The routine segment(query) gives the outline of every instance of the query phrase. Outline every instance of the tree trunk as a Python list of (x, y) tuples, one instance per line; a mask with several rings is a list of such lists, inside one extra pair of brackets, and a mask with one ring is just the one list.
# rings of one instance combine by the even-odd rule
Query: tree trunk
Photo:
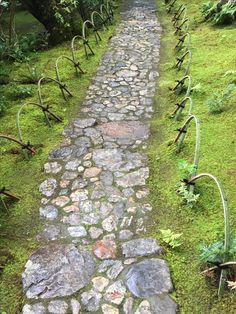
[(81, 34), (81, 30), (83, 22), (77, 8), (70, 7), (70, 12), (66, 12), (60, 4), (60, 0), (21, 0), (21, 2), (28, 11), (39, 21), (43, 24), (45, 28), (50, 34), (49, 39), (51, 44), (57, 44), (65, 40), (71, 39), (74, 35)]

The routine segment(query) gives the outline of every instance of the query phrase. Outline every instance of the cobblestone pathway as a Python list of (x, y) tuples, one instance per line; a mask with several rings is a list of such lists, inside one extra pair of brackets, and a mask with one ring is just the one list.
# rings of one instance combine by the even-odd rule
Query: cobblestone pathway
[(176, 312), (176, 305), (169, 295), (172, 290), (172, 284), (168, 267), (165, 261), (157, 257), (162, 250), (155, 239), (145, 237), (146, 219), (152, 210), (147, 201), (148, 189), (145, 185), (149, 175), (146, 152), (149, 133), (148, 120), (151, 116), (157, 76), (157, 67), (159, 59), (160, 27), (156, 17), (154, 0), (133, 0), (124, 2), (121, 21), (115, 36), (111, 39), (108, 51), (103, 58), (97, 74), (89, 89), (80, 114), (64, 131), (64, 140), (61, 147), (51, 152), (44, 169), (49, 178), (40, 185), (40, 190), (43, 196), (39, 215), (46, 221), (44, 230), (38, 237), (42, 247), (32, 255), (26, 265), (23, 275), (23, 287), (28, 301), (23, 310), (23, 314), (34, 314), (53, 313), (58, 314), (71, 313), (75, 314), (88, 312), (113, 314), (124, 313), (147, 314), (154, 313), (171, 314)]

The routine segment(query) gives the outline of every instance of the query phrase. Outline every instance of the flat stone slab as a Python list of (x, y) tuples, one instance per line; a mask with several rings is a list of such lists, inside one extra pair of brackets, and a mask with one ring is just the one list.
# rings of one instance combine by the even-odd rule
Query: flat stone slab
[(162, 250), (155, 239), (151, 238), (144, 238), (142, 239), (137, 239), (126, 242), (122, 244), (122, 252), (125, 256), (127, 258), (142, 256), (148, 256), (154, 254), (158, 254), (162, 252)]
[(64, 245), (53, 244), (40, 249), (31, 256), (25, 267), (25, 270), (22, 276), (23, 286), (26, 295), (29, 299), (38, 298), (44, 299), (69, 296), (77, 292), (89, 283), (95, 270), (95, 265), (91, 253), (87, 252), (81, 252), (73, 245)]
[(111, 122), (100, 125), (98, 128), (103, 134), (104, 135), (111, 137), (111, 138), (120, 139), (126, 138), (135, 140), (148, 138), (149, 134), (149, 126), (145, 124), (138, 121), (121, 121), (117, 122)]
[(172, 282), (171, 281), (169, 269), (167, 264), (164, 260), (158, 259), (149, 259), (141, 262), (137, 264), (132, 265), (129, 269), (126, 275), (127, 285), (130, 291), (137, 297), (142, 297), (142, 298), (161, 295), (162, 294), (167, 294), (173, 290)]
[(151, 308), (153, 313), (158, 314), (175, 314), (177, 311), (177, 305), (175, 301), (168, 295), (167, 294), (163, 294), (163, 295), (153, 297), (152, 299), (151, 297)]

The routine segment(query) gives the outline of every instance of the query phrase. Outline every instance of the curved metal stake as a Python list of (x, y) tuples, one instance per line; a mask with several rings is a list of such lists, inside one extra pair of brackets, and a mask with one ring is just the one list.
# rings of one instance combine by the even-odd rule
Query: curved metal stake
[(29, 141), (27, 144), (21, 141), (14, 138), (14, 137), (2, 134), (0, 134), (0, 138), (8, 140), (13, 142), (19, 145), (20, 146), (21, 146), (23, 152), (26, 158), (28, 159), (29, 156), (25, 154), (26, 149), (32, 156), (35, 155), (35, 150), (34, 148), (30, 143)]
[(183, 64), (186, 57), (187, 56), (189, 56), (189, 60), (184, 73), (184, 76), (188, 75), (190, 68), (190, 67), (192, 63), (192, 54), (190, 50), (186, 51), (182, 56), (183, 57), (177, 58), (176, 57), (177, 62), (175, 66), (179, 72), (181, 69)]
[(101, 21), (102, 26), (105, 31), (105, 29), (108, 30), (108, 26), (107, 28), (106, 23), (102, 16), (99, 12), (95, 11), (93, 11), (91, 15), (91, 21), (93, 25), (94, 25), (97, 30), (98, 28), (97, 26), (96, 28), (95, 21), (95, 16), (97, 16)]
[(189, 110), (188, 115), (191, 116), (193, 111), (193, 102), (191, 98), (192, 97), (185, 97), (181, 102), (181, 103), (176, 104), (177, 107), (171, 116), (171, 117), (175, 118), (176, 122), (177, 121), (179, 120), (182, 113), (186, 106), (187, 102), (189, 102), (190, 106)]
[(176, 26), (176, 29), (174, 33), (176, 35), (180, 35), (182, 31), (182, 29), (185, 25), (186, 23), (186, 28), (185, 32), (188, 32), (189, 26), (189, 20), (190, 19), (186, 18), (181, 22), (181, 24)]
[(101, 42), (101, 38), (99, 34), (97, 29), (96, 29), (94, 24), (91, 21), (87, 20), (83, 23), (82, 36), (83, 38), (88, 41), (87, 37), (87, 33), (86, 30), (88, 29), (87, 25), (93, 26), (92, 27), (92, 28), (94, 32), (95, 38), (97, 45), (99, 42), (100, 40)]
[(180, 51), (183, 47), (184, 42), (187, 37), (188, 40), (185, 50), (186, 51), (190, 49), (191, 40), (191, 36), (190, 33), (187, 32), (187, 33), (182, 36), (178, 39), (178, 43), (176, 45), (174, 49), (177, 49), (175, 50)]
[(174, 92), (176, 92), (180, 87), (180, 93), (183, 90), (184, 84), (187, 79), (188, 81), (188, 87), (186, 92), (185, 97), (189, 97), (192, 90), (192, 80), (191, 76), (187, 75), (188, 76), (185, 76), (180, 80), (175, 81), (177, 82), (177, 83), (175, 87), (170, 89), (171, 90)]
[(39, 102), (42, 107), (45, 107), (42, 99), (41, 86), (41, 85), (44, 80), (48, 80), (53, 82), (57, 84), (59, 87), (61, 91), (63, 97), (66, 102), (67, 100), (67, 96), (66, 98), (65, 91), (70, 97), (74, 97), (73, 96), (66, 86), (67, 85), (63, 84), (59, 81), (50, 77), (42, 77), (38, 82), (38, 96)]
[(168, 10), (167, 8), (167, 13), (170, 13), (172, 9), (177, 1), (178, 0), (173, 0), (169, 5)]
[[(225, 235), (224, 244), (224, 258), (223, 262), (226, 262), (227, 259), (229, 254), (231, 237), (230, 224), (230, 210), (229, 210), (227, 197), (222, 185), (218, 179), (218, 178), (208, 173), (202, 173), (192, 178), (188, 183), (190, 185), (194, 183), (198, 180), (202, 178), (207, 177), (211, 178), (215, 183), (220, 193), (224, 214), (224, 226), (225, 224), (224, 231)], [(227, 272), (226, 269), (222, 269), (221, 272), (220, 281), (218, 291), (218, 296), (222, 295), (225, 289), (225, 284), (227, 276)]]
[(55, 67), (57, 82), (58, 81), (62, 84), (63, 84), (61, 78), (60, 79), (59, 66), (59, 62), (63, 59), (65, 59), (72, 63), (75, 69), (77, 77), (78, 76), (81, 74), (84, 74), (84, 71), (83, 71), (79, 62), (75, 62), (74, 60), (67, 56), (61, 55), (63, 56), (59, 56), (56, 60)]
[(50, 116), (56, 120), (56, 121), (61, 122), (62, 122), (62, 119), (53, 113), (49, 110), (49, 106), (45, 107), (33, 102), (28, 102), (30, 103), (26, 103), (21, 106), (17, 113), (16, 119), (16, 123), (19, 137), (19, 139), (22, 143), (23, 142), (23, 138), (20, 123), (20, 117), (21, 113), (24, 108), (25, 107), (30, 105), (38, 107), (43, 113), (45, 117), (47, 125), (48, 124), (51, 128), (51, 123), (49, 117)]
[[(196, 129), (196, 141), (195, 148), (194, 159), (193, 163), (195, 171), (192, 175), (193, 178), (196, 174), (198, 167), (200, 156), (200, 139), (201, 141), (200, 134), (200, 123), (197, 117), (193, 115), (191, 115), (186, 121), (183, 126), (179, 129), (178, 130), (179, 132), (174, 142), (176, 144), (177, 144), (176, 152), (179, 153), (180, 153), (181, 149), (182, 149), (185, 138), (186, 137), (189, 126), (192, 120), (194, 120)], [(194, 190), (194, 186), (192, 184), (191, 186), (191, 192), (195, 191)]]

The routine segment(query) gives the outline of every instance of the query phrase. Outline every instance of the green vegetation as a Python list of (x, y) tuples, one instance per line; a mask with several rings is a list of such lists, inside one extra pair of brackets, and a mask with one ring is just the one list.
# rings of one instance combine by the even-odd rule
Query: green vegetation
[(205, 3), (204, 3), (202, 7), (202, 12), (206, 20), (211, 20), (214, 24), (218, 25), (223, 24), (229, 24), (235, 21), (236, 12), (236, 8), (235, 3), (231, 3), (230, 1), (222, 5), (213, 1), (209, 1)]
[(228, 100), (232, 95), (232, 94), (235, 89), (235, 84), (229, 84), (226, 89), (222, 92), (217, 92), (213, 93), (206, 103), (211, 113), (220, 113), (224, 110)]
[[(183, 233), (181, 240), (182, 245), (175, 250), (171, 249), (167, 250), (166, 257), (170, 266), (175, 288), (174, 297), (180, 306), (180, 313), (187, 314), (192, 314), (224, 313), (231, 314), (235, 313), (236, 294), (232, 292), (227, 293), (219, 300), (217, 296), (217, 287), (200, 274), (203, 266), (200, 260), (200, 245), (208, 246), (216, 242), (221, 242), (224, 238), (224, 218), (219, 193), (212, 181), (202, 179), (196, 183), (195, 193), (200, 195), (197, 203), (191, 208), (185, 205), (178, 196), (176, 192), (176, 184), (179, 180), (179, 173), (178, 166), (179, 160), (185, 160), (190, 166), (193, 159), (196, 141), (194, 123), (190, 128), (182, 149), (180, 153), (176, 153), (176, 149), (173, 143), (176, 133), (182, 122), (168, 118), (175, 109), (175, 104), (181, 102), (184, 94), (176, 95), (170, 92), (169, 88), (175, 86), (175, 80), (182, 77), (183, 71), (177, 72), (173, 67), (173, 62), (176, 55), (174, 48), (177, 42), (171, 20), (171, 15), (168, 15), (162, 1), (157, 0), (159, 11), (158, 15), (163, 27), (160, 73), (156, 98), (156, 113), (152, 122), (152, 138), (149, 148), (149, 156), (151, 171), (150, 185), (152, 202), (156, 217), (155, 221), (160, 229), (165, 229), (169, 228), (177, 233)], [(209, 113), (206, 103), (213, 93), (221, 93), (230, 84), (235, 84), (235, 45), (234, 40), (236, 33), (235, 25), (224, 27), (218, 27), (203, 21), (201, 10), (204, 1), (198, 1), (182, 0), (177, 3), (184, 3), (187, 7), (190, 24), (191, 43), (190, 47), (193, 57), (193, 61), (190, 71), (193, 81), (193, 86), (197, 86), (191, 94), (193, 101), (193, 112), (201, 121), (201, 149), (198, 173), (205, 172), (212, 173), (220, 179), (226, 191), (232, 218), (231, 223), (232, 231), (235, 232), (236, 199), (235, 194), (236, 172), (235, 167), (236, 157), (236, 135), (235, 131), (236, 111), (236, 97), (234, 93), (227, 101), (221, 114), (213, 115)], [(162, 235), (156, 233), (156, 223), (149, 232), (160, 240)], [(183, 111), (182, 119), (186, 121), (188, 112), (187, 108)]]
[[(49, 151), (58, 146), (62, 139), (61, 132), (79, 110), (91, 80), (96, 72), (100, 60), (107, 47), (108, 42), (116, 26), (110, 26), (108, 31), (100, 31), (102, 41), (97, 45), (91, 36), (91, 45), (95, 52), (95, 56), (85, 59), (83, 47), (78, 47), (77, 56), (82, 68), (86, 73), (79, 77), (75, 75), (73, 66), (65, 61), (61, 61), (61, 79), (67, 83), (69, 89), (73, 95), (69, 102), (65, 102), (58, 87), (51, 83), (45, 83), (42, 87), (44, 103), (50, 105), (51, 111), (63, 118), (63, 123), (52, 122), (51, 129), (46, 124), (41, 111), (35, 106), (26, 107), (21, 115), (21, 125), (24, 139), (31, 142), (36, 148), (36, 155), (27, 162), (17, 146), (13, 143), (1, 140), (0, 153), (1, 158), (0, 167), (0, 188), (4, 186), (21, 198), (19, 202), (13, 203), (5, 199), (9, 209), (8, 214), (0, 201), (0, 314), (3, 310), (9, 314), (21, 313), (23, 298), (21, 283), (21, 274), (28, 257), (38, 246), (35, 237), (43, 227), (38, 221), (38, 210), (40, 206), (40, 195), (38, 191), (39, 184), (44, 180), (43, 166), (47, 159)], [(35, 84), (42, 73), (48, 76), (55, 77), (55, 59), (61, 55), (71, 55), (69, 42), (66, 42), (47, 51), (29, 53), (27, 62), (4, 63), (4, 73), (9, 73), (10, 79), (5, 85), (0, 85), (0, 93), (5, 97), (0, 99), (0, 133), (8, 134), (17, 137), (16, 114), (23, 103), (37, 100), (37, 85)], [(22, 94), (27, 94), (27, 99), (23, 99)], [(23, 24), (24, 19), (16, 19)], [(32, 90), (32, 95), (28, 95), (29, 90)], [(21, 26), (24, 32), (24, 25)], [(15, 87), (17, 83), (17, 93)]]
[(172, 231), (170, 229), (164, 230), (161, 229), (160, 231), (162, 236), (162, 240), (172, 248), (174, 249), (175, 248), (181, 246), (181, 242), (179, 242), (179, 238), (183, 235), (182, 233), (178, 234), (176, 234)]

